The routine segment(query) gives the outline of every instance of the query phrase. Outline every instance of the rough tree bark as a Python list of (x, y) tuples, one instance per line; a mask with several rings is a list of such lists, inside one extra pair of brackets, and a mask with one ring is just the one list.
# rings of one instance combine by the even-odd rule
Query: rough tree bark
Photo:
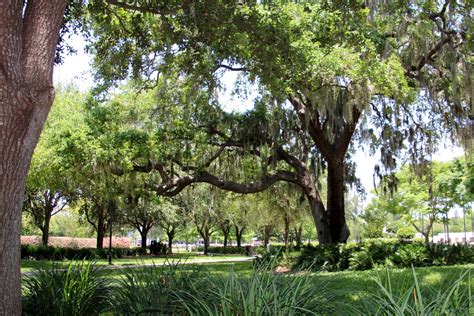
[(25, 181), (33, 152), (54, 98), (54, 90), (52, 82), (52, 74), (55, 52), (67, 0), (39, 0), (35, 1), (5, 0), (0, 2), (0, 227), (0, 301), (0, 315), (21, 315), (20, 266), (20, 231), (21, 211), (24, 195)]
[(328, 161), (327, 191), (327, 209), (329, 225), (329, 229), (331, 234), (331, 241), (334, 243), (341, 242), (345, 243), (350, 235), (346, 222), (345, 213), (345, 202), (344, 197), (345, 193), (344, 172), (344, 164), (342, 159), (333, 161)]

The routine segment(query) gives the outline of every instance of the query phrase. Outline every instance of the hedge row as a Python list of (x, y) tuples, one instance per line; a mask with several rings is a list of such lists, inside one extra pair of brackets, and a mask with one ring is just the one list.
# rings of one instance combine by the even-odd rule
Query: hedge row
[(353, 270), (365, 270), (380, 266), (388, 266), (404, 268), (413, 266), (418, 267), (474, 263), (474, 247), (469, 245), (431, 244), (426, 246), (423, 242), (417, 241), (401, 241), (397, 239), (390, 239), (388, 240), (379, 239), (375, 240), (368, 240), (358, 243), (352, 243), (336, 245), (328, 245), (306, 246), (300, 255), (293, 266), (294, 269), (309, 269), (318, 271), (322, 270), (327, 271), (340, 271), (348, 269)]
[[(105, 248), (104, 249), (88, 248), (70, 248), (30, 245), (21, 245), (21, 259), (40, 260), (57, 260), (70, 259), (68, 260), (77, 259), (103, 259), (108, 258), (109, 250)], [(146, 254), (146, 249), (138, 248), (112, 248), (112, 258), (118, 258), (142, 255)]]

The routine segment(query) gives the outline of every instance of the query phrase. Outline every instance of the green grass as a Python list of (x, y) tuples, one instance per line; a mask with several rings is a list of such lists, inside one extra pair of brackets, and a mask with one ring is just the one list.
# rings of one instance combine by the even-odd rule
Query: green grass
[[(209, 256), (199, 255), (195, 253), (183, 253), (179, 254), (175, 254), (164, 257), (152, 257), (148, 256), (129, 258), (114, 258), (111, 263), (115, 266), (123, 266), (146, 265), (154, 265), (152, 264), (161, 265), (168, 261), (177, 261), (177, 260), (189, 262), (198, 262), (203, 260), (212, 261), (247, 258), (246, 256), (238, 255), (217, 255)], [(21, 260), (21, 273), (30, 272), (39, 269), (43, 269), (51, 267), (54, 264), (66, 267), (70, 262), (69, 260), (57, 261), (33, 260)], [(108, 266), (108, 259), (97, 259), (96, 264), (100, 266)]]

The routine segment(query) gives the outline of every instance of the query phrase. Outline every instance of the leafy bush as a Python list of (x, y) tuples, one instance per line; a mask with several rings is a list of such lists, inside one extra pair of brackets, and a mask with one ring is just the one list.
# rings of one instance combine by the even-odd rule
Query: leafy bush
[(380, 266), (391, 266), (403, 268), (414, 266), (423, 266), (446, 265), (470, 263), (474, 262), (474, 247), (469, 245), (432, 244), (427, 246), (419, 241), (406, 241), (394, 239), (375, 239), (373, 240), (366, 240), (360, 243), (354, 243), (335, 245), (306, 246), (297, 259), (293, 268), (298, 270), (305, 269), (309, 269), (317, 271), (340, 271), (348, 269), (357, 270), (365, 270)]
[(415, 230), (411, 227), (401, 227), (401, 228), (397, 230), (396, 234), (398, 238), (403, 239), (410, 239), (414, 238), (416, 234)]
[(110, 306), (108, 302), (111, 289), (109, 281), (105, 278), (101, 277), (94, 263), (87, 263), (84, 261), (70, 263), (66, 269), (60, 267), (56, 265), (49, 269), (41, 270), (37, 271), (30, 276), (26, 276), (23, 281), (23, 288), (24, 292), (23, 299), (23, 311), (25, 315), (97, 315), (107, 310)]

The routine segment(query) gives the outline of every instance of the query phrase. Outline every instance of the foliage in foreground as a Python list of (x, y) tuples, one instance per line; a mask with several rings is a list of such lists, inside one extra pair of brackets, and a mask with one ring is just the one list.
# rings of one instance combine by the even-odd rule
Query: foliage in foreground
[(109, 309), (109, 298), (112, 292), (112, 288), (109, 280), (101, 276), (97, 268), (93, 262), (79, 261), (70, 263), (66, 269), (61, 268), (57, 265), (52, 266), (51, 268), (37, 271), (30, 276), (26, 276), (23, 281), (24, 288), (23, 303), (23, 313), (26, 315), (97, 315)]
[(412, 267), (413, 282), (406, 284), (393, 284), (389, 269), (386, 272), (386, 276), (385, 280), (380, 276), (375, 280), (379, 288), (378, 293), (372, 293), (369, 300), (365, 305), (367, 315), (392, 315), (396, 316), (411, 315), (471, 315), (474, 311), (474, 299), (471, 288), (471, 271), (467, 270), (461, 273), (456, 279), (450, 280), (453, 283), (446, 289), (434, 288), (429, 286), (421, 287), (418, 276)]
[[(238, 273), (233, 267), (226, 275), (209, 273), (205, 266), (192, 266), (169, 262), (165, 267), (151, 267), (139, 269), (127, 269), (116, 282), (108, 282), (101, 278), (91, 264), (82, 262), (61, 271), (58, 267), (45, 271), (40, 271), (25, 280), (24, 305), (25, 314), (35, 313), (61, 315), (92, 315), (102, 313), (110, 313), (122, 315), (301, 315), (321, 314), (374, 315), (463, 315), (473, 311), (473, 300), (470, 270), (450, 276), (434, 287), (422, 282), (413, 269), (409, 280), (398, 277), (387, 270), (361, 288), (346, 279), (339, 289), (330, 282), (338, 280), (333, 276), (325, 281), (311, 273), (293, 274), (273, 274), (268, 268), (275, 264), (271, 262), (253, 269), (250, 275)], [(359, 291), (359, 298), (355, 302), (353, 295)], [(358, 278), (351, 273), (350, 280)]]
[(402, 241), (395, 239), (389, 240), (375, 239), (361, 242), (335, 245), (329, 245), (307, 246), (296, 260), (293, 268), (297, 270), (302, 269), (310, 269), (316, 271), (342, 271), (347, 269), (354, 270), (367, 270), (377, 266), (388, 266), (392, 267), (405, 268), (413, 266), (419, 267), (474, 263), (474, 247), (469, 245), (431, 244), (427, 246), (424, 243), (415, 241)]

